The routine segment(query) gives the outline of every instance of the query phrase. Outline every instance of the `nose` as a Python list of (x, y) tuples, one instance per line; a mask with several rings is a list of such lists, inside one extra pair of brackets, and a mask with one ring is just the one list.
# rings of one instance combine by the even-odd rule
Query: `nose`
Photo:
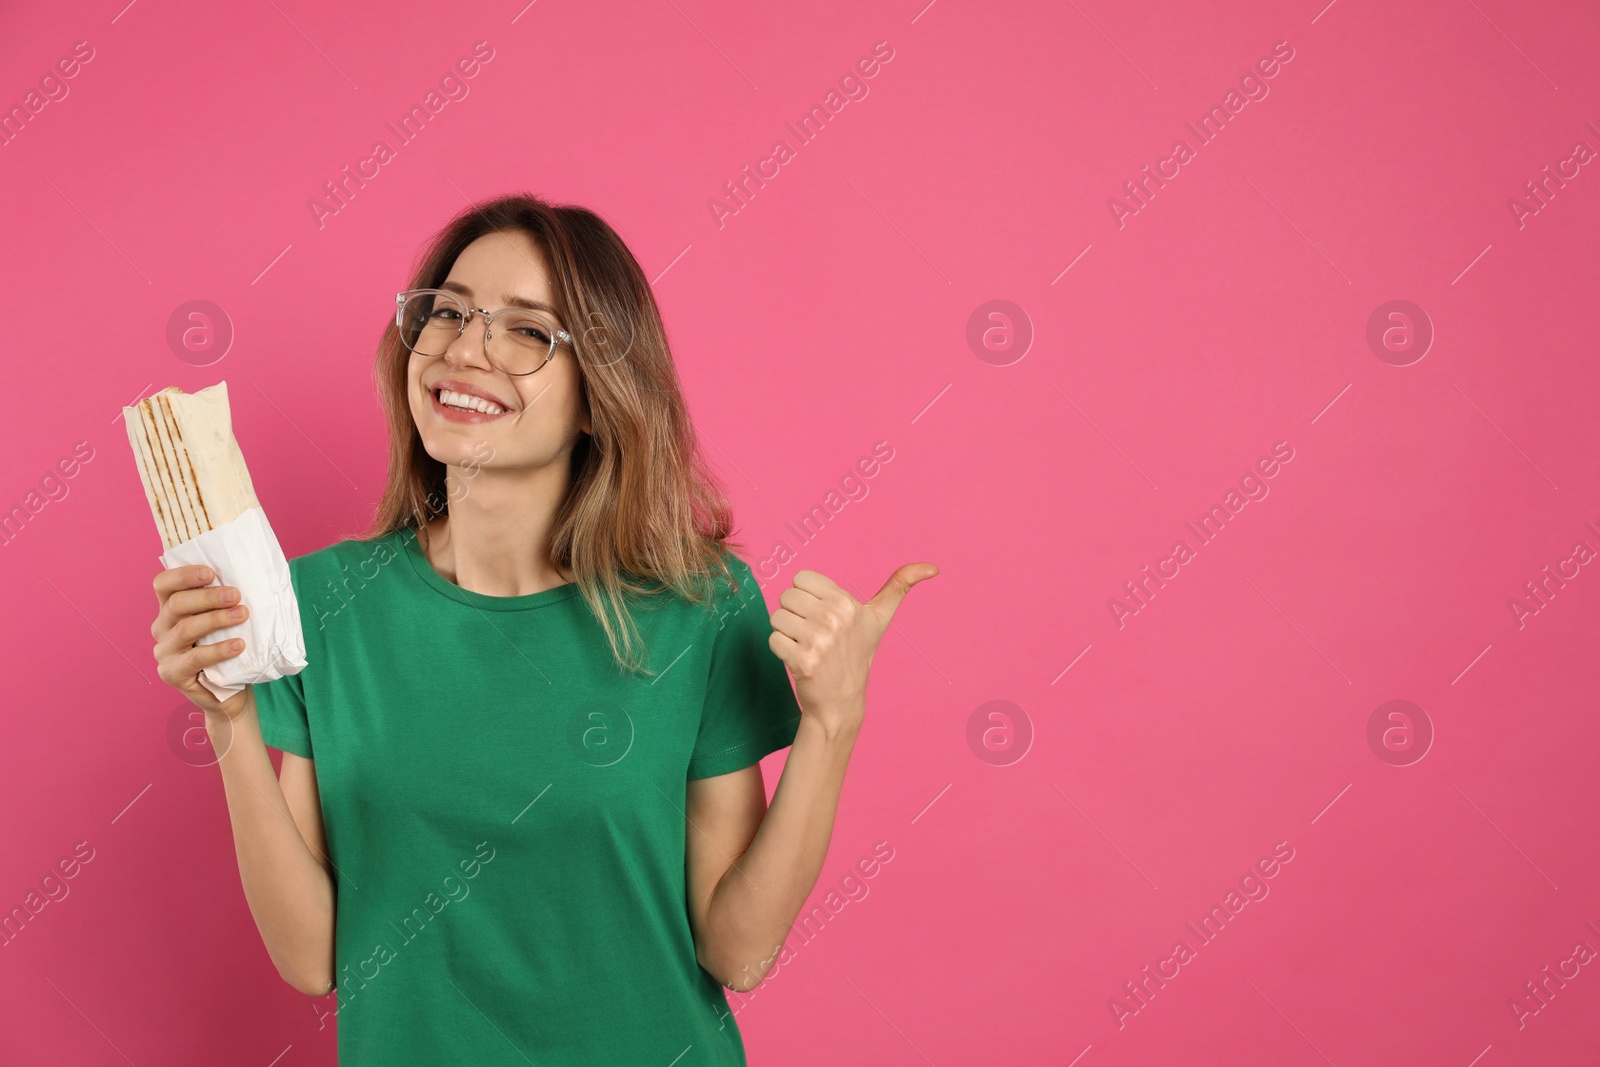
[(468, 309), (469, 318), (462, 332), (447, 348), (443, 358), (453, 367), (470, 366), (492, 369), (486, 353), (486, 343), (487, 331), (485, 313), (480, 309)]

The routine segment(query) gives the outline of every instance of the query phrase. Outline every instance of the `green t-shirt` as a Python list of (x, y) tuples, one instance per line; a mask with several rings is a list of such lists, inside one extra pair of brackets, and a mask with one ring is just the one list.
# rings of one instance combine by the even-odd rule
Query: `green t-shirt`
[(694, 604), (669, 591), (631, 608), (656, 678), (622, 674), (600, 625), (573, 583), (525, 596), (497, 597), (466, 590), (442, 577), (408, 528), (373, 541), (347, 540), (289, 561), (309, 661), (300, 673), (254, 686), (265, 743), (314, 760), (337, 895), (335, 947), (338, 1051), (347, 1067), (469, 1063), (474, 1065), (740, 1067), (746, 1055), (722, 986), (697, 963), (688, 915), (685, 870), (687, 780), (733, 772), (793, 743), (801, 714), (785, 668), (769, 647), (769, 611), (747, 563), (728, 552), (739, 593), (719, 579), (716, 606)]

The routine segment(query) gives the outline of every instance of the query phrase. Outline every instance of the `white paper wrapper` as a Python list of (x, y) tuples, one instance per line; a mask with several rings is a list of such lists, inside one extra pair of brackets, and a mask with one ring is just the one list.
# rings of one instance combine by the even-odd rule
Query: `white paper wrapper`
[(247, 643), (242, 653), (202, 669), (199, 682), (221, 702), (243, 690), (244, 686), (297, 673), (307, 665), (298, 603), (293, 590), (287, 560), (261, 508), (249, 508), (230, 521), (171, 548), (159, 558), (167, 568), (202, 564), (211, 568), (215, 576), (210, 586), (227, 585), (237, 588), (250, 613), (242, 623), (221, 628), (206, 635), (203, 645), (240, 637)]

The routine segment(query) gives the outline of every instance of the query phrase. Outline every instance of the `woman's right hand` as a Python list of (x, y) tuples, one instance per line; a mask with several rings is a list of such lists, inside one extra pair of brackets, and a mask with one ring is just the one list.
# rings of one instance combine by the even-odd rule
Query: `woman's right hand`
[(152, 582), (158, 601), (158, 614), (151, 628), (159, 676), (209, 715), (232, 720), (244, 710), (249, 694), (249, 687), (221, 702), (197, 680), (202, 669), (242, 653), (244, 645), (242, 638), (200, 645), (196, 643), (212, 631), (241, 623), (248, 615), (248, 608), (239, 602), (239, 589), (225, 585), (207, 586), (214, 576), (209, 567), (185, 566), (160, 571)]

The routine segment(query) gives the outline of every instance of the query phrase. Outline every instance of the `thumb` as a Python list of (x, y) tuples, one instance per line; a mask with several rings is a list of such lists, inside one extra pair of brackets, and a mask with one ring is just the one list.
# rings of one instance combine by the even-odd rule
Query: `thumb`
[(907, 592), (914, 584), (940, 574), (939, 568), (934, 563), (922, 562), (904, 565), (895, 571), (880, 590), (866, 605), (875, 613), (886, 628)]

